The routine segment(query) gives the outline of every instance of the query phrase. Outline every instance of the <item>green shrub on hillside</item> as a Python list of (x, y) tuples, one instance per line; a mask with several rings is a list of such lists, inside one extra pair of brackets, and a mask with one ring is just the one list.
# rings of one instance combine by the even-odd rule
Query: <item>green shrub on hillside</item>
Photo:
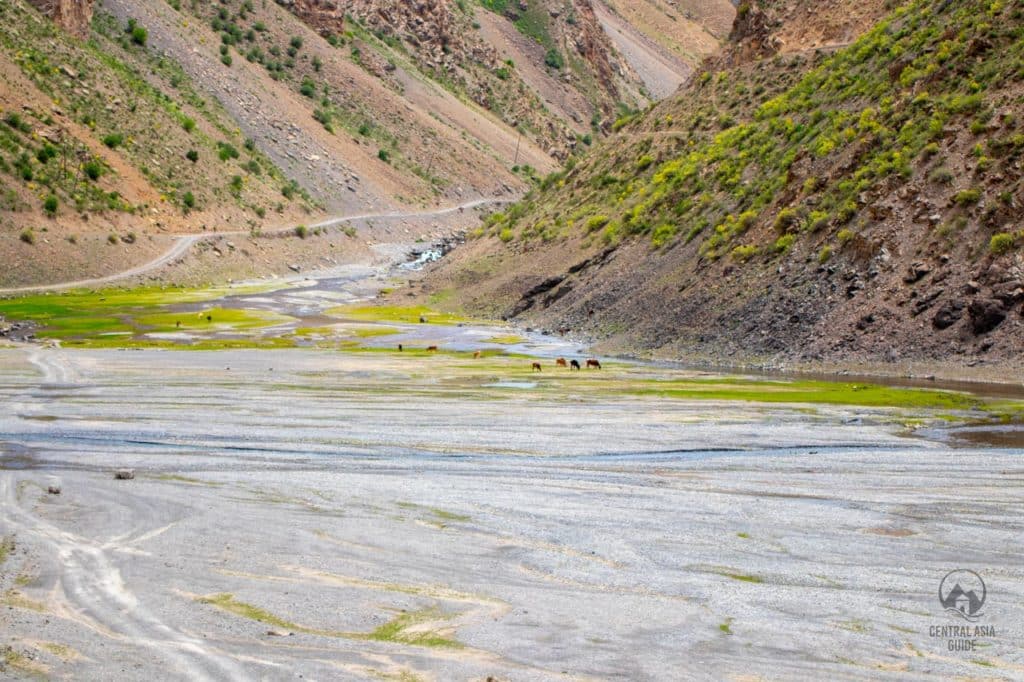
[(992, 254), (997, 255), (1004, 255), (1014, 249), (1016, 241), (1014, 235), (1005, 232), (996, 234), (991, 237), (989, 248)]

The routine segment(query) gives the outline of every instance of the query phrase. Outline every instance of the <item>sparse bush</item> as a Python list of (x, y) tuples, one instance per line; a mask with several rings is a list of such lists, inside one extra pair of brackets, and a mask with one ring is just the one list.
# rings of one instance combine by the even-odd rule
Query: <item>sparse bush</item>
[(113, 233), (109, 233), (107, 239), (108, 244), (115, 245), (120, 241), (117, 235)]
[(230, 54), (225, 54), (221, 56), (221, 61), (225, 66), (229, 67), (233, 65), (233, 60)]
[(806, 220), (806, 229), (811, 232), (816, 232), (825, 228), (829, 222), (829, 214), (823, 211), (811, 211)]
[(34, 231), (30, 228), (26, 228), (21, 231), (19, 238), (21, 242), (31, 245), (35, 244), (35, 236)]
[(855, 234), (853, 231), (847, 228), (844, 228), (837, 233), (837, 239), (841, 245), (845, 245), (851, 241), (854, 238)]
[(773, 244), (772, 249), (775, 253), (787, 253), (792, 246), (795, 240), (795, 235), (791, 234), (786, 234), (779, 237)]
[(819, 253), (818, 260), (819, 264), (823, 264), (827, 262), (831, 259), (833, 252), (831, 246), (825, 245)]
[(659, 248), (665, 245), (676, 233), (676, 227), (669, 223), (663, 223), (654, 229), (651, 237), (653, 248)]
[(637, 160), (636, 165), (637, 170), (640, 171), (646, 170), (648, 168), (654, 163), (654, 158), (648, 155), (644, 155)]
[(389, 150), (384, 149), (380, 149), (378, 152), (378, 158), (382, 161), (386, 163), (390, 163), (390, 159), (391, 159)]
[(311, 98), (315, 97), (317, 89), (315, 84), (307, 75), (303, 80), (300, 87), (300, 93), (306, 97)]
[(309, 234), (308, 228), (304, 225), (298, 225), (295, 229), (295, 234), (301, 239), (306, 239)]
[(123, 135), (116, 133), (112, 133), (103, 137), (102, 141), (104, 145), (111, 149), (115, 149), (123, 144)]
[(951, 170), (944, 166), (938, 166), (929, 173), (929, 180), (939, 184), (948, 184), (952, 182), (955, 177)]
[(56, 157), (59, 153), (56, 147), (48, 143), (44, 143), (42, 147), (36, 152), (36, 160), (45, 165), (52, 159)]
[(182, 203), (186, 210), (190, 210), (194, 208), (196, 204), (196, 200), (194, 195), (190, 190), (183, 195), (182, 199)]
[(120, 237), (121, 241), (127, 244), (134, 244), (137, 239), (137, 235), (133, 232), (129, 232), (129, 233)]
[(148, 30), (140, 26), (135, 26), (131, 31), (131, 39), (134, 44), (141, 46), (145, 46), (148, 39)]
[(585, 222), (585, 231), (589, 233), (599, 230), (607, 225), (609, 221), (608, 217), (604, 215), (594, 215)]
[(196, 121), (189, 117), (187, 117), (182, 120), (182, 126), (184, 130), (188, 133), (193, 132), (196, 126)]
[(511, 228), (506, 227), (501, 230), (499, 234), (499, 238), (502, 242), (506, 243), (510, 242), (514, 238), (514, 234)]
[(979, 202), (981, 195), (980, 190), (972, 188), (959, 191), (953, 196), (953, 200), (957, 205), (965, 207), (975, 205)]
[(92, 160), (85, 163), (82, 167), (83, 171), (88, 178), (93, 181), (97, 181), (104, 173), (104, 168), (100, 162)]
[(799, 217), (795, 208), (786, 208), (779, 211), (774, 222), (774, 227), (777, 232), (786, 233), (799, 222)]
[(236, 159), (240, 157), (239, 153), (235, 147), (229, 143), (225, 142), (217, 142), (218, 152), (218, 156), (221, 161), (227, 161), (230, 159)]
[(51, 194), (46, 196), (43, 203), (43, 207), (46, 213), (52, 216), (56, 214), (59, 204), (58, 198), (55, 195)]
[(561, 70), (564, 66), (564, 58), (560, 52), (554, 48), (550, 48), (545, 55), (545, 65), (556, 70)]
[(758, 253), (758, 248), (754, 245), (742, 245), (734, 248), (731, 252), (731, 258), (736, 261), (745, 263), (751, 258)]
[(1014, 248), (1016, 240), (1013, 234), (1003, 232), (993, 235), (990, 240), (989, 248), (991, 253), (998, 256), (1008, 253)]
[(197, 163), (199, 159), (199, 155), (197, 151), (193, 149), (194, 150), (189, 150), (186, 154), (186, 158), (193, 163)]

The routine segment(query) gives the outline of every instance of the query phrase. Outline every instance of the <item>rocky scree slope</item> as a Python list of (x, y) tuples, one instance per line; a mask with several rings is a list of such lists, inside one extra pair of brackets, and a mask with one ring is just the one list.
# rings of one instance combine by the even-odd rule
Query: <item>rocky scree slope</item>
[(697, 74), (680, 95), (635, 118), (618, 121), (618, 134), (562, 174), (551, 175), (526, 201), (490, 218), (467, 247), (431, 275), (429, 289), (451, 289), (467, 308), (601, 340), (604, 348), (664, 356), (729, 360), (935, 360), (1013, 363), (1024, 348), (1024, 234), (1020, 217), (1024, 199), (1024, 11), (1019, 4), (968, 0), (915, 0), (901, 4), (848, 47), (780, 52), (781, 39), (772, 48)]

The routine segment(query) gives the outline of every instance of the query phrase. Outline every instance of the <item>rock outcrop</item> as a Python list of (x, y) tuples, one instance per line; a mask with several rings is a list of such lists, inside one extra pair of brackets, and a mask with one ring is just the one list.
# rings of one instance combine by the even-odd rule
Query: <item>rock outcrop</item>
[(340, 0), (277, 0), (278, 4), (284, 7), (314, 28), (323, 35), (340, 34), (344, 31), (345, 8)]
[(94, 0), (29, 0), (35, 7), (48, 16), (68, 33), (80, 38), (86, 38), (89, 33), (93, 12)]

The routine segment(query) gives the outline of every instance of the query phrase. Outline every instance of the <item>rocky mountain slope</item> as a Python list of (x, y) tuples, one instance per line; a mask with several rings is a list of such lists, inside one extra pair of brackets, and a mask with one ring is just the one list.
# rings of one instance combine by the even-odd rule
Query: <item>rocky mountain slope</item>
[[(711, 60), (679, 94), (642, 115), (617, 121), (618, 134), (562, 174), (552, 175), (522, 203), (490, 219), (469, 246), (427, 280), (428, 290), (448, 289), (470, 309), (601, 340), (605, 349), (722, 360), (945, 360), (964, 363), (1013, 362), (1024, 345), (1024, 233), (1021, 226), (1024, 93), (1024, 12), (1018, 4), (967, 0), (914, 0), (893, 5), (861, 4), (856, 14), (842, 11), (851, 3), (829, 2), (744, 4), (738, 8), (731, 49)], [(873, 25), (847, 46), (851, 33)], [(810, 35), (811, 46), (793, 44)]]
[[(88, 43), (67, 34), (23, 0), (0, 4), (0, 20), (6, 28), (0, 35), (0, 249), (8, 265), (0, 279), (12, 283), (40, 281), (67, 265), (86, 275), (150, 257), (162, 247), (153, 241), (164, 233), (230, 223), (243, 230), (280, 221), (299, 221), (316, 209), (268, 158), (245, 140), (228, 114), (199, 90), (181, 70), (147, 52), (145, 30), (100, 18)], [(72, 12), (60, 16), (85, 18)]]

